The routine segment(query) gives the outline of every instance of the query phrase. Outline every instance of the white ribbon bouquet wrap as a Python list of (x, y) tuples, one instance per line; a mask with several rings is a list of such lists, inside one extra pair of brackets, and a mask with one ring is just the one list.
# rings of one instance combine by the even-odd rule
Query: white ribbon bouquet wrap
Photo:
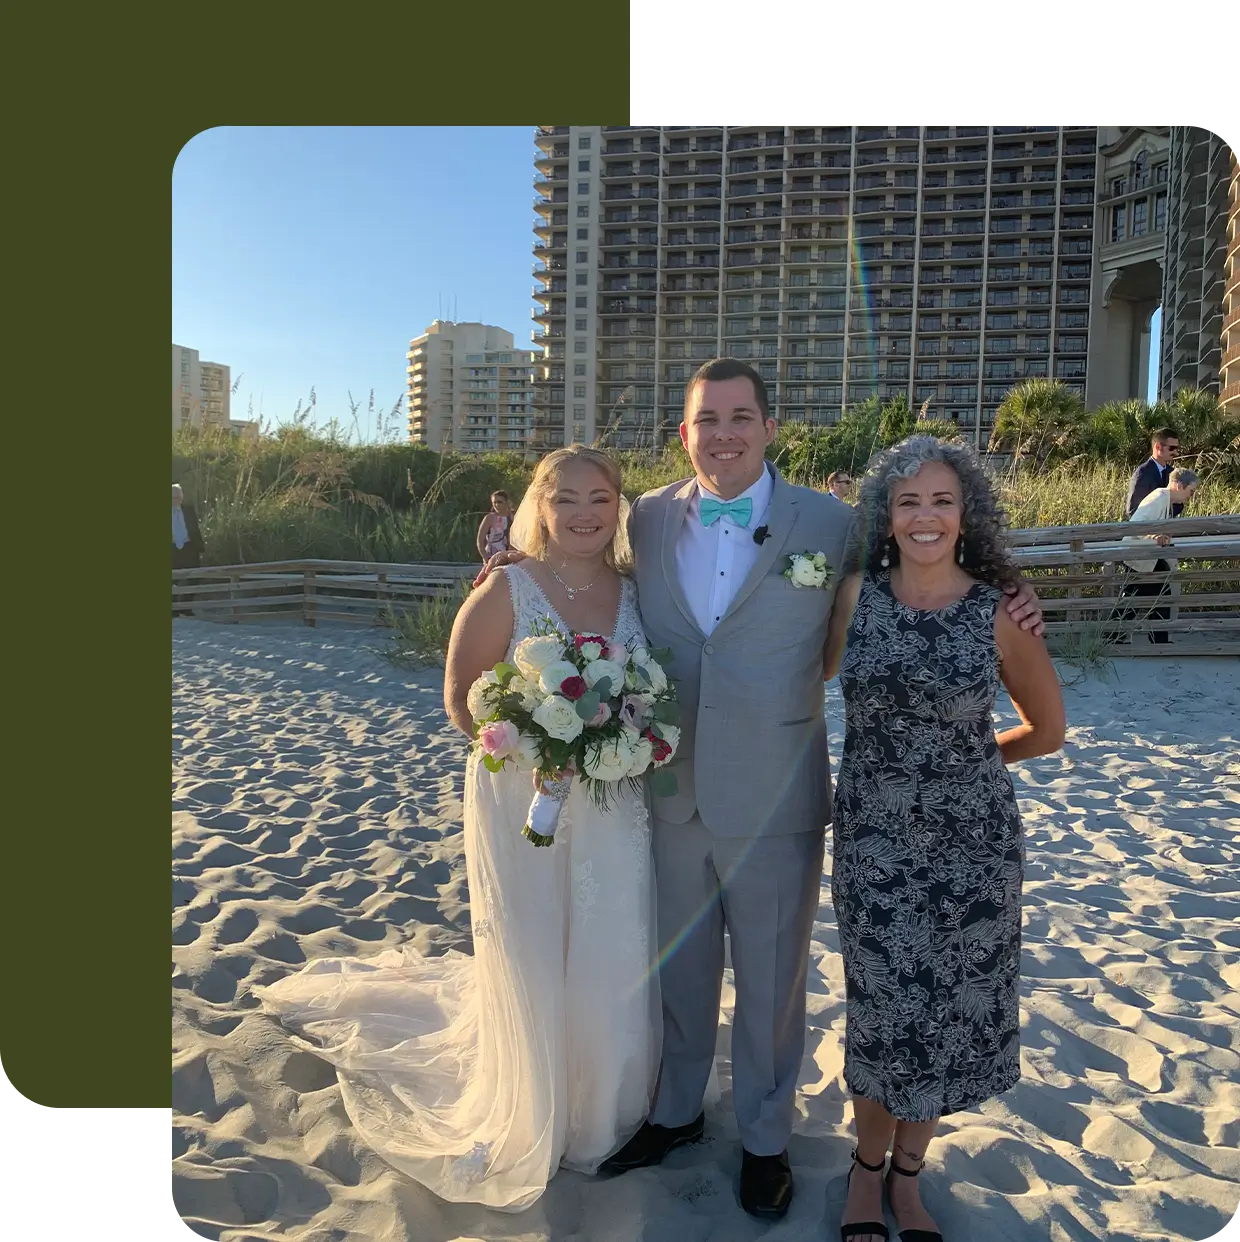
[(646, 774), (655, 793), (675, 792), (675, 773), (665, 770), (674, 757), (679, 743), (679, 713), (674, 687), (665, 670), (671, 653), (622, 646), (598, 635), (562, 633), (549, 618), (515, 648), (512, 664), (501, 663), (483, 672), (469, 689), (468, 704), (474, 724), (475, 747), (488, 771), (499, 772), (509, 765), (533, 772), (535, 789), (522, 834), (536, 846), (551, 846), (574, 781), (580, 781), (600, 806), (606, 807), (624, 781), (637, 788)]

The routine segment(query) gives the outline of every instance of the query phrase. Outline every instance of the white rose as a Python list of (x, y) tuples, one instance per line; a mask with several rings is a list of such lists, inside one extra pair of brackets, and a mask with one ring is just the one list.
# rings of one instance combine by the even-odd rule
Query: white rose
[(640, 680), (631, 669), (627, 675), (626, 684), (631, 688), (648, 689), (657, 695), (666, 690), (668, 683), (664, 671), (645, 647), (639, 647), (632, 653), (632, 664), (643, 669), (647, 676), (648, 682)]
[(519, 734), (516, 750), (509, 759), (518, 770), (525, 771), (532, 771), (537, 768), (540, 758), (539, 750), (537, 742), (530, 734)]
[(531, 636), (520, 641), (515, 648), (514, 657), (517, 666), (525, 677), (532, 681), (537, 681), (543, 669), (554, 662), (562, 660), (564, 645), (557, 636)]
[(661, 666), (651, 660), (642, 666), (650, 679), (650, 689), (656, 695), (661, 694), (668, 688), (667, 678)]
[(790, 577), (794, 584), (801, 587), (817, 587), (823, 579), (822, 572), (814, 566), (812, 559), (804, 557), (798, 557), (793, 560)]
[(527, 711), (532, 711), (542, 701), (544, 697), (537, 684), (529, 681), (518, 673), (509, 680), (507, 688), (509, 692), (519, 695), (522, 707)]
[(474, 721), (489, 713), (492, 709), (490, 703), (486, 701), (485, 695), (490, 686), (497, 685), (499, 680), (493, 670), (485, 670), (471, 686), (467, 694), (467, 707)]
[(663, 739), (672, 749), (672, 753), (663, 762), (664, 764), (671, 761), (678, 749), (681, 733), (680, 727), (661, 723), (658, 728)]
[(583, 730), (584, 723), (570, 702), (558, 695), (553, 695), (544, 699), (533, 711), (533, 719), (550, 737), (567, 742), (575, 740)]
[(635, 777), (644, 773), (650, 765), (653, 753), (653, 746), (648, 737), (625, 730), (631, 736), (627, 739), (632, 750), (633, 758), (626, 775)]
[(613, 696), (617, 694), (624, 683), (624, 669), (619, 665), (609, 660), (600, 658), (588, 664), (582, 674), (589, 688), (593, 688), (600, 680), (608, 677), (611, 681), (611, 692)]
[(571, 677), (577, 677), (579, 673), (575, 665), (565, 660), (558, 660), (547, 665), (542, 669), (538, 679), (539, 686), (544, 694), (552, 694), (559, 691), (563, 681)]
[(633, 751), (625, 735), (629, 730), (622, 730), (619, 736), (613, 739), (607, 739), (591, 746), (587, 750), (584, 761), (585, 775), (603, 781), (616, 781), (626, 778), (633, 763)]
[(601, 658), (603, 651), (603, 646), (596, 642), (588, 642), (581, 645), (580, 652), (584, 660), (588, 662), (592, 662)]

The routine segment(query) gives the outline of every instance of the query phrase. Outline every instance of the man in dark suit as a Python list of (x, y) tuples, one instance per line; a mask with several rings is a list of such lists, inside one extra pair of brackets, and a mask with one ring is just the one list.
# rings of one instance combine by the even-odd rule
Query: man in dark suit
[[(1143, 500), (1153, 491), (1167, 486), (1171, 471), (1174, 466), (1179, 447), (1178, 435), (1171, 427), (1163, 427), (1153, 434), (1151, 444), (1151, 457), (1133, 473), (1125, 508), (1125, 519), (1130, 519)], [(1172, 506), (1172, 516), (1180, 516), (1184, 506), (1178, 503)]]
[[(196, 568), (200, 565), (205, 547), (197, 514), (192, 504), (184, 501), (183, 490), (179, 484), (172, 484), (172, 569)], [(191, 610), (186, 608), (174, 609), (173, 615), (191, 615)]]

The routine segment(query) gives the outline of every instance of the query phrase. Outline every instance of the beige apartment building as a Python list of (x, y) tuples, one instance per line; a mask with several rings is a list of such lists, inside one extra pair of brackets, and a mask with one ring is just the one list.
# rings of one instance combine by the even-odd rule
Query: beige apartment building
[(199, 351), (174, 344), (172, 348), (172, 424), (174, 432), (182, 426), (233, 428), (230, 412), (231, 383), (229, 366), (201, 360)]
[(1224, 270), (1224, 312), (1221, 346), (1220, 400), (1227, 414), (1240, 415), (1240, 165), (1233, 151), (1230, 162), (1226, 234), (1226, 252)]
[(1056, 376), (1085, 396), (1096, 258), (1098, 131), (1092, 127), (829, 126), (667, 127), (540, 126), (535, 131), (535, 340), (539, 353), (533, 448), (601, 438), (618, 447), (660, 444), (680, 422), (686, 382), (703, 360), (723, 353), (751, 360), (767, 383), (778, 418), (828, 423), (868, 396), (906, 396), (915, 409), (927, 402), (934, 417), (954, 419), (977, 443), (985, 443), (1004, 393), (1023, 377)]
[(515, 348), (512, 333), (491, 325), (435, 320), (423, 335), (411, 341), (407, 357), (409, 439), (438, 451), (475, 452), (524, 452), (533, 416), (533, 385), (534, 353)]

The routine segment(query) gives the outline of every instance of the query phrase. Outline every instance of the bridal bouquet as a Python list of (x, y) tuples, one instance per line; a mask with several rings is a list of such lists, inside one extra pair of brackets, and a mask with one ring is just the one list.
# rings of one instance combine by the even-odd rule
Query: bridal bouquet
[(507, 765), (537, 773), (538, 781), (522, 835), (538, 846), (550, 846), (573, 780), (582, 780), (598, 805), (605, 808), (622, 780), (637, 786), (640, 777), (649, 771), (651, 788), (664, 795), (676, 792), (675, 775), (662, 770), (677, 751), (679, 709), (663, 664), (670, 660), (670, 652), (625, 647), (596, 635), (562, 633), (549, 619), (515, 647), (512, 664), (501, 663), (484, 672), (469, 689), (468, 706), (474, 721), (475, 744), (488, 771), (498, 772)]

